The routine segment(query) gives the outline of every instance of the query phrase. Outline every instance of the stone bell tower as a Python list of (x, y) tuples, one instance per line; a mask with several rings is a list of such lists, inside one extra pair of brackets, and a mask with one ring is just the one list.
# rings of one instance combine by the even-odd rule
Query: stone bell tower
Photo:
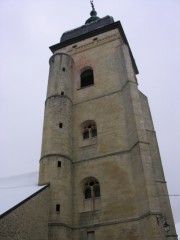
[(138, 70), (129, 45), (120, 22), (114, 22), (113, 18), (109, 16), (98, 18), (92, 2), (91, 16), (83, 26), (64, 33), (59, 43), (50, 47), (53, 55), (50, 59), (50, 68), (45, 109), (41, 160), (40, 165), (39, 184), (50, 183), (49, 210), (49, 216), (48, 223), (50, 240), (128, 240), (162, 240), (167, 238), (171, 240), (177, 239), (161, 162), (155, 133), (146, 96), (138, 90), (137, 79)]

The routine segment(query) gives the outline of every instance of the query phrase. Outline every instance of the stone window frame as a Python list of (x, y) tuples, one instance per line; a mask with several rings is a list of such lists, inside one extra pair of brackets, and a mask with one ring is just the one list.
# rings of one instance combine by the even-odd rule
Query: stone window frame
[(102, 197), (101, 196), (100, 185), (99, 181), (95, 178), (91, 177), (92, 178), (89, 178), (84, 181), (84, 185), (83, 192), (84, 200), (93, 200), (94, 202), (94, 199)]
[(84, 141), (89, 140), (89, 141), (94, 138), (97, 138), (97, 126), (95, 121), (93, 120), (88, 120), (84, 121), (81, 125), (81, 129), (82, 139)]

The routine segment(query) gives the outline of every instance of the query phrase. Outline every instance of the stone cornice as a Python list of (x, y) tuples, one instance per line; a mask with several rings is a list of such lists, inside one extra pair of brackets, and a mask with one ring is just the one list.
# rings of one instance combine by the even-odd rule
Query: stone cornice
[(99, 223), (90, 224), (82, 225), (74, 225), (76, 226), (66, 224), (59, 222), (50, 222), (49, 221), (48, 226), (61, 226), (72, 229), (73, 230), (86, 228), (99, 227), (104, 226), (117, 224), (121, 224), (129, 222), (133, 222), (138, 221), (150, 216), (156, 216), (162, 213), (158, 212), (153, 212), (149, 211), (139, 216), (126, 218), (127, 219), (119, 219), (112, 221), (103, 221)]
[(62, 154), (58, 153), (54, 153), (43, 155), (40, 159), (40, 161), (44, 159), (45, 158), (57, 156), (57, 157), (61, 157), (66, 158), (66, 159), (71, 161), (73, 163), (71, 164), (76, 164), (81, 163), (85, 161), (96, 160), (107, 157), (120, 154), (127, 154), (131, 152), (138, 144), (149, 144), (149, 142), (139, 141), (138, 141), (128, 149), (126, 149), (124, 150), (111, 153), (109, 153), (102, 155), (97, 156), (90, 158), (82, 159), (77, 161), (73, 161), (69, 156)]
[(54, 97), (64, 98), (68, 98), (66, 99), (70, 100), (71, 104), (73, 104), (71, 98), (70, 98), (66, 95), (55, 94), (53, 95), (52, 95), (46, 98), (45, 103), (46, 105), (46, 102), (50, 99)]
[(98, 35), (109, 31), (114, 29), (118, 29), (118, 30), (123, 41), (128, 47), (130, 52), (130, 55), (133, 67), (136, 74), (138, 74), (139, 73), (133, 56), (128, 42), (121, 24), (120, 21), (118, 21), (100, 28), (98, 28), (93, 31), (85, 33), (71, 39), (69, 39), (63, 42), (61, 42), (50, 47), (50, 49), (53, 53), (58, 50), (70, 45), (74, 44), (78, 42)]
[(91, 48), (91, 49), (99, 46), (109, 42), (113, 41), (117, 39), (121, 39), (119, 38), (121, 37), (116, 34), (113, 34), (113, 35), (105, 37), (100, 39), (95, 40), (91, 39), (93, 40), (90, 42), (83, 42), (83, 44), (74, 48), (73, 47), (67, 50), (67, 52), (73, 56), (73, 55), (86, 50)]
[(83, 159), (76, 161), (73, 162), (73, 164), (76, 164), (81, 163), (86, 161), (95, 160), (101, 159), (107, 157), (120, 154), (129, 154), (133, 149), (134, 148), (139, 144), (149, 144), (149, 142), (137, 141), (133, 146), (126, 150), (119, 151), (111, 153), (109, 153), (102, 155), (96, 156), (91, 158)]
[(63, 154), (57, 153), (51, 153), (49, 154), (43, 155), (40, 159), (40, 161), (44, 159), (44, 158), (55, 157), (61, 157), (65, 158), (70, 161), (72, 162), (72, 159), (68, 156)]
[(73, 105), (77, 105), (83, 103), (91, 101), (102, 98), (108, 96), (121, 92), (125, 89), (128, 84), (128, 83), (135, 84), (137, 85), (138, 84), (132, 81), (128, 80), (127, 80), (125, 84), (119, 89), (115, 91), (105, 94), (99, 96), (86, 100), (85, 100), (81, 102), (74, 103)]

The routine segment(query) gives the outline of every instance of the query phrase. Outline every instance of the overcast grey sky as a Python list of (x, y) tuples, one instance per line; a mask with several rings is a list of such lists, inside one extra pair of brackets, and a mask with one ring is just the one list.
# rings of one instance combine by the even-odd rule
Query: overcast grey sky
[[(65, 1), (57, 0), (0, 0), (0, 64), (1, 68), (0, 77), (0, 177), (4, 177), (38, 170), (41, 146), (44, 107), (49, 67), (48, 61), (51, 53), (48, 47), (58, 43), (63, 32), (81, 26), (89, 16), (91, 8), (88, 0)], [(140, 73), (137, 77), (139, 84), (139, 89), (148, 97), (157, 136), (166, 179), (168, 184), (169, 194), (180, 194), (180, 158), (180, 147), (179, 143), (180, 135), (180, 24), (180, 0), (93, 0), (99, 17), (109, 15), (113, 16), (115, 21), (121, 21)], [(170, 197), (176, 222), (180, 222), (180, 197)]]

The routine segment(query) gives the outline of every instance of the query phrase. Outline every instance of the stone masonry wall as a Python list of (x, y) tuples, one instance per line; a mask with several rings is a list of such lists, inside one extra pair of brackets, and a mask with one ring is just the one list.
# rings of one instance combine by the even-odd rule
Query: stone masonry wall
[(0, 239), (3, 240), (47, 240), (48, 238), (48, 207), (47, 209), (48, 195), (49, 189), (47, 188), (35, 196), (6, 215), (0, 219)]

